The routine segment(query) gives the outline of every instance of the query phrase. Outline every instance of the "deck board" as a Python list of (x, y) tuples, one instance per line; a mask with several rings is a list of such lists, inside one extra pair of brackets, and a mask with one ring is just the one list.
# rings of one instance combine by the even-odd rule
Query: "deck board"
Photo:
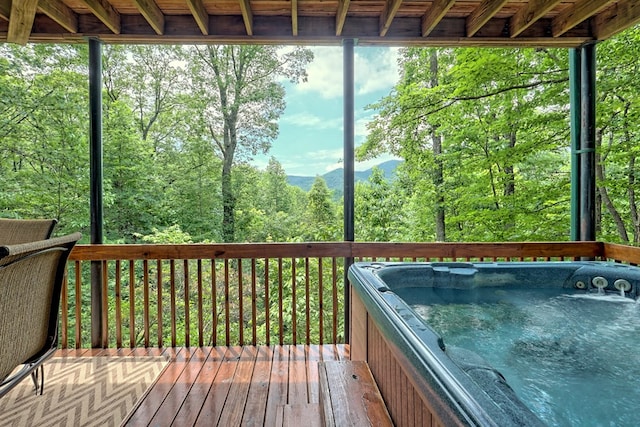
[(126, 421), (126, 426), (264, 426), (300, 425), (300, 419), (309, 427), (321, 425), (319, 402), (319, 382), (318, 363), (322, 361), (343, 360), (349, 356), (348, 345), (274, 345), (270, 346), (227, 346), (154, 349), (60, 350), (56, 355), (66, 357), (135, 356), (167, 356), (170, 362)]
[(176, 415), (172, 424), (176, 426), (181, 425), (194, 425), (219, 369), (222, 364), (226, 348), (220, 347), (215, 347), (208, 352), (208, 356), (198, 374), (191, 388), (182, 405)]
[(288, 368), (289, 346), (278, 346), (273, 349), (273, 360), (271, 370), (269, 390), (267, 398), (265, 418), (264, 425), (281, 425), (282, 421), (282, 416), (283, 406), (287, 403), (288, 387)]
[(244, 413), (241, 425), (246, 426), (262, 426), (266, 424), (264, 423), (267, 404), (267, 399), (269, 391), (270, 377), (273, 354), (273, 350), (271, 347), (263, 346), (258, 348), (258, 353), (256, 359)]
[(194, 426), (214, 426), (218, 425), (229, 391), (231, 387), (240, 356), (241, 352), (241, 347), (228, 347), (225, 352), (223, 361), (216, 375), (207, 395)]

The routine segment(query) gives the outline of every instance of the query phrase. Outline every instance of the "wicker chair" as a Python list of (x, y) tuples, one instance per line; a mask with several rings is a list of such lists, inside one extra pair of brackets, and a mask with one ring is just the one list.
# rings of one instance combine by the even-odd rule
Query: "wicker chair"
[(53, 231), (57, 223), (57, 219), (10, 219), (0, 218), (0, 245), (12, 245), (42, 240), (50, 238)]
[(42, 394), (44, 383), (43, 362), (55, 352), (58, 340), (58, 317), (61, 292), (67, 258), (76, 242), (82, 237), (79, 232), (67, 236), (14, 245), (0, 246), (0, 398), (29, 374), (33, 378), (36, 392)]

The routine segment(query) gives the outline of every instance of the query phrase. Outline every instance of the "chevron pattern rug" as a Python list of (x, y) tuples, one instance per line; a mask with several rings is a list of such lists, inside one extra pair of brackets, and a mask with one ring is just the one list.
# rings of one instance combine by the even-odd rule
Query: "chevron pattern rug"
[(139, 400), (153, 383), (168, 363), (166, 357), (119, 357), (59, 358), (55, 357), (44, 363), (45, 380), (44, 394), (36, 396), (31, 379), (27, 378), (0, 400), (0, 426), (74, 426), (119, 426)]

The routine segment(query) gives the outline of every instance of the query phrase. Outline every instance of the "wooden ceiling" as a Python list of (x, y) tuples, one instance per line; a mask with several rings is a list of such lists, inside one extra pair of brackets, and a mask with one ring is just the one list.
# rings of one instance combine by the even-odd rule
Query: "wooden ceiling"
[(75, 43), (96, 37), (107, 43), (214, 43), (340, 44), (343, 38), (356, 39), (358, 45), (421, 46), (542, 46), (575, 47), (587, 42), (606, 39), (640, 21), (640, 0), (432, 0), (118, 0), (0, 0), (0, 41), (22, 44), (33, 42)]

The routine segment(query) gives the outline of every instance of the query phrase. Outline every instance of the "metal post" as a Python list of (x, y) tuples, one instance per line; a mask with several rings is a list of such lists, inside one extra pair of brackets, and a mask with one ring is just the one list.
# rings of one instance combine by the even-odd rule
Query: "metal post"
[(595, 63), (595, 44), (586, 44), (581, 49), (581, 119), (580, 142), (580, 241), (595, 241), (595, 194), (596, 190), (595, 175), (595, 117), (596, 113), (595, 94)]
[[(90, 236), (92, 244), (103, 244), (103, 160), (102, 135), (102, 43), (95, 39), (89, 39), (89, 94), (90, 116), (90, 221), (91, 225)], [(102, 316), (103, 309), (102, 304), (102, 263), (98, 261), (91, 261), (91, 347), (104, 347), (106, 343), (104, 339)]]
[(580, 144), (581, 112), (581, 93), (580, 89), (581, 81), (580, 77), (581, 73), (580, 48), (569, 49), (569, 75), (570, 97), (570, 119), (571, 141), (571, 200), (570, 237), (572, 241), (578, 241), (580, 237)]
[[(344, 220), (344, 241), (354, 242), (354, 178), (354, 143), (355, 133), (354, 110), (355, 103), (354, 74), (354, 39), (344, 39), (343, 44), (343, 97), (344, 109), (343, 113), (344, 127), (344, 180), (343, 184), (344, 192), (343, 202)], [(344, 296), (345, 318), (344, 326), (346, 343), (350, 342), (350, 288), (348, 280), (348, 268), (353, 262), (353, 257), (346, 257), (344, 268)]]

